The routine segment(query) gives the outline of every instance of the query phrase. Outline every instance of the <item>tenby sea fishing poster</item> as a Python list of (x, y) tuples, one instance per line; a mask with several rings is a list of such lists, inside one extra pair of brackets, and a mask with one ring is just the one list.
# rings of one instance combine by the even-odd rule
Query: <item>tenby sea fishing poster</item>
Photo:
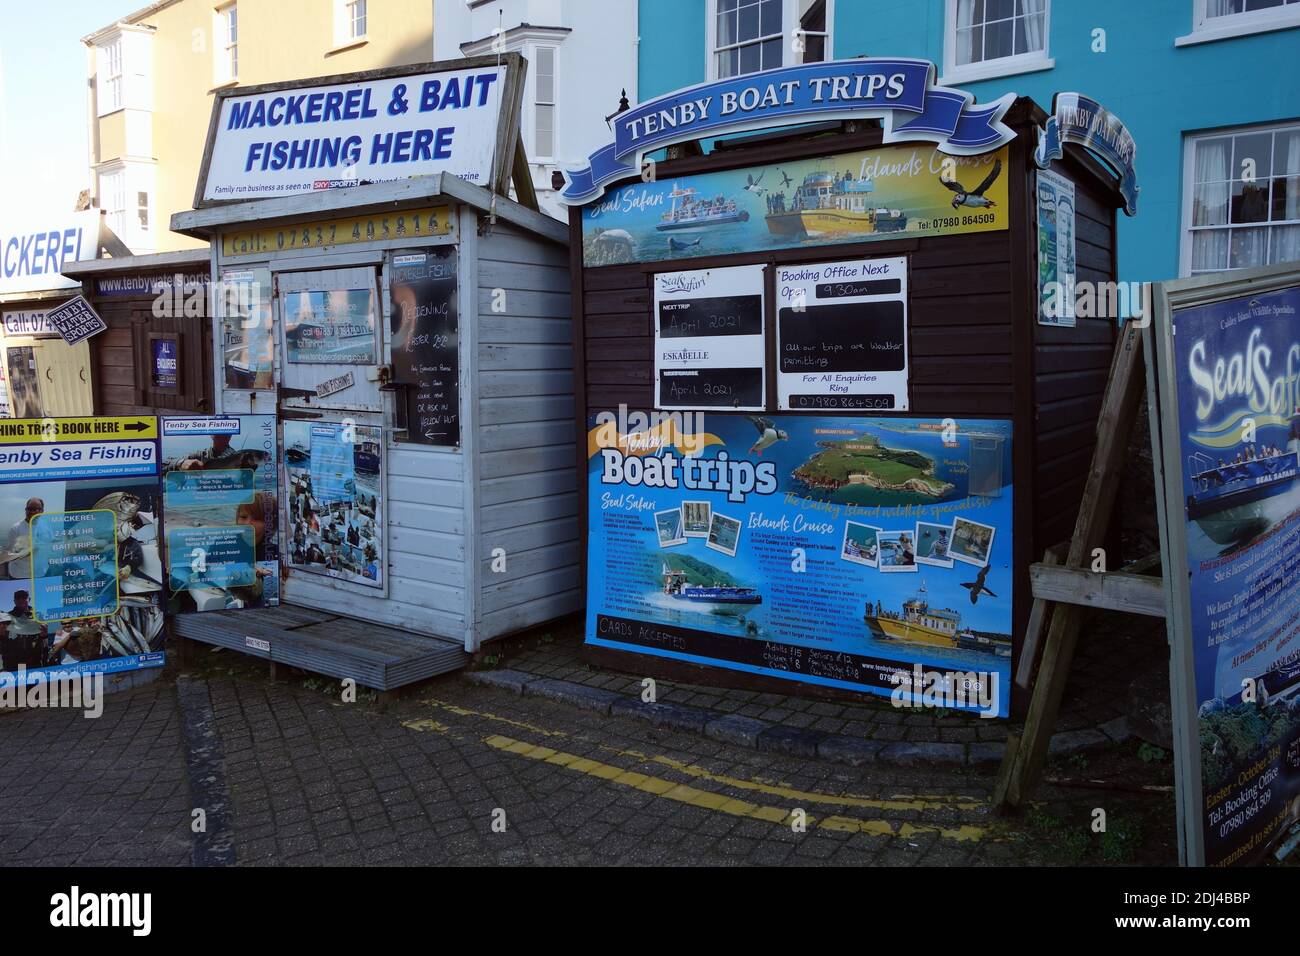
[(583, 262), (588, 267), (871, 241), (1005, 230), (1009, 227), (1007, 175), (1008, 147), (972, 156), (949, 156), (926, 144), (902, 144), (824, 157), (627, 184), (582, 208)]
[(154, 416), (6, 420), (0, 424), (0, 687), (43, 683), (74, 674), (112, 673), (162, 666), (164, 633), (161, 599), (164, 584), (159, 545), (161, 521), (159, 485), (158, 421)]
[(1256, 861), (1300, 816), (1300, 501), (1300, 283), (1290, 287), (1173, 308), (1172, 322), (1157, 323), (1161, 377), (1172, 397), (1161, 400), (1162, 438), (1166, 483), (1167, 571), (1173, 622), (1173, 711), (1179, 752), (1180, 816), (1190, 865), (1226, 865)]
[(166, 557), (170, 613), (278, 606), (280, 589), (278, 519), (279, 515), (275, 417), (268, 415), (168, 418), (162, 419), (163, 491), (166, 522)]
[(590, 417), (588, 439), (588, 644), (920, 702), (927, 691), (960, 684), (966, 695), (955, 705), (996, 717), (1008, 714), (1012, 641), (1012, 428), (1006, 420), (878, 418), (720, 413), (609, 412)]

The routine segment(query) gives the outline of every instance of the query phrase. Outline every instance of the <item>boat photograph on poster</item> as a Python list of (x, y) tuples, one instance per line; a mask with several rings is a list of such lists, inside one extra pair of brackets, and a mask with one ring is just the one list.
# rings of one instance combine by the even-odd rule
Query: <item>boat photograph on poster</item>
[(759, 250), (1007, 229), (1006, 148), (975, 156), (950, 156), (923, 144), (908, 144), (805, 160), (624, 185), (583, 209), (583, 259), (590, 266), (710, 256)]

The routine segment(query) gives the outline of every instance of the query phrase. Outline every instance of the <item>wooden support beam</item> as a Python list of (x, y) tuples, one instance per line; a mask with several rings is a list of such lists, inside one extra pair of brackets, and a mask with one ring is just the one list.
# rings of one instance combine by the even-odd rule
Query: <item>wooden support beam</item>
[[(1093, 549), (1100, 546), (1108, 528), (1118, 488), (1124, 471), (1131, 428), (1137, 414), (1144, 385), (1141, 333), (1134, 322), (1125, 322), (1116, 346), (1096, 433), (1096, 443), (1065, 565), (1070, 568), (1083, 568)], [(1053, 606), (1041, 663), (1021, 736), (1009, 737), (994, 796), (994, 806), (1003, 810), (1023, 806), (1042, 772), (1068, 676), (1084, 612), (1080, 606), (1058, 603)]]
[[(1030, 690), (1035, 666), (1037, 662), (1039, 646), (1050, 609), (1050, 605), (1044, 600), (1035, 600), (1032, 605), (1026, 629), (1025, 639), (1021, 647), (1014, 679), (1015, 687), (1026, 693)], [(1068, 542), (1062, 542), (1047, 549), (1044, 554), (1043, 565), (1059, 565), (1068, 552)]]
[(539, 210), (539, 204), (526, 155), (522, 141), (517, 141), (511, 174), (517, 202), (535, 211)]
[(1030, 566), (1032, 592), (1035, 599), (1120, 611), (1156, 617), (1165, 617), (1166, 611), (1162, 579), (1119, 571), (1095, 573), (1089, 570), (1056, 566), (1045, 563), (1037, 563)]

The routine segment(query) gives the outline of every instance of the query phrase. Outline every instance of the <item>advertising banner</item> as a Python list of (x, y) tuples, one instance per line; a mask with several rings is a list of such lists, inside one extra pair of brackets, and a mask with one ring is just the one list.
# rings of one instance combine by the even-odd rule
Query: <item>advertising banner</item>
[(586, 267), (905, 238), (1007, 230), (1007, 147), (974, 156), (948, 156), (926, 145), (896, 145), (837, 155), (625, 185), (583, 208), (583, 260)]
[(296, 364), (342, 364), (373, 365), (377, 363), (376, 354), (374, 293), (370, 288), (326, 291), (302, 291), (287, 293), (284, 297), (284, 320), (287, 361)]
[(300, 194), (324, 189), (394, 181), (444, 172), (483, 186), (490, 180), (507, 66), (488, 67), (396, 76), (323, 86), (298, 85), (266, 92), (228, 95), (217, 102), (210, 158), (201, 173), (202, 198), (207, 201), (225, 201)]
[(81, 288), (80, 281), (62, 276), (62, 269), (73, 262), (97, 257), (99, 249), (100, 214), (97, 209), (60, 214), (34, 222), (23, 223), (0, 220), (0, 295), (39, 291)]
[(274, 606), (279, 603), (279, 515), (275, 417), (269, 414), (202, 418), (166, 418), (162, 419), (163, 491), (166, 519), (166, 561), (169, 590), (170, 613)]
[(289, 561), (293, 567), (376, 588), (384, 588), (385, 534), (382, 488), (382, 429), (348, 424), (292, 420), (283, 422)]
[(882, 122), (884, 143), (928, 141), (950, 155), (970, 155), (994, 149), (1009, 142), (1015, 135), (1001, 120), (1016, 97), (1010, 93), (987, 105), (976, 106), (972, 93), (933, 85), (935, 66), (925, 59), (866, 57), (808, 63), (727, 78), (664, 94), (609, 117), (615, 141), (590, 154), (586, 168), (567, 170), (560, 200), (573, 206), (600, 197), (608, 183), (640, 173), (644, 155), (670, 144), (757, 129), (765, 129), (827, 119), (879, 118)]
[(1074, 327), (1076, 323), (1074, 308), (1075, 298), (1076, 252), (1075, 189), (1072, 181), (1046, 170), (1037, 170), (1037, 207), (1039, 324)]
[(1184, 825), (1200, 833), (1188, 862), (1218, 865), (1253, 862), (1300, 816), (1300, 483), (1300, 285), (1269, 292), (1249, 292), (1217, 302), (1176, 308), (1161, 359), (1174, 399), (1172, 409), (1162, 405), (1167, 521), (1173, 524), (1172, 548), (1186, 548), (1166, 565), (1174, 583), (1174, 718), (1186, 750), (1180, 756), (1180, 785), (1187, 787)]
[(162, 562), (160, 556), (159, 464), (157, 419), (148, 416), (18, 420), (0, 422), (0, 684), (44, 682), (65, 674), (114, 672), (163, 664)]
[(1012, 618), (1012, 544), (1011, 429), (1008, 421), (656, 412), (594, 416), (589, 422), (589, 513), (587, 641), (591, 644), (887, 696), (910, 706), (947, 706), (999, 717), (1008, 713)]
[(810, 410), (877, 409), (903, 411), (908, 410), (907, 260), (903, 257), (812, 264), (776, 268), (778, 408)]
[(274, 387), (273, 378), (275, 335), (272, 301), (272, 279), (268, 268), (223, 272), (221, 277), (224, 300), (222, 314), (222, 349), (225, 387), (233, 389), (268, 390)]
[(670, 409), (715, 408), (758, 411), (765, 407), (764, 268), (760, 265), (717, 269), (661, 273), (654, 275), (656, 407)]
[(48, 320), (48, 310), (27, 310), (4, 310), (2, 314), (4, 331), (5, 336), (58, 337), (58, 333), (50, 324)]

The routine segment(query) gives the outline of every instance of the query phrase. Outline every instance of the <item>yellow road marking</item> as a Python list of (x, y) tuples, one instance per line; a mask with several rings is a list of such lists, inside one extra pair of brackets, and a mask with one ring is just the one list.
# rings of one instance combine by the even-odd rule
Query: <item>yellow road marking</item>
[(403, 722), (403, 726), (416, 731), (433, 731), (441, 733), (447, 732), (450, 729), (445, 725), (431, 719), (423, 718), (421, 719), (415, 719)]
[[(978, 810), (987, 804), (975, 797), (951, 796), (896, 795), (891, 798), (873, 798), (850, 794), (838, 795), (802, 790), (759, 778), (748, 780), (715, 773), (697, 765), (689, 764), (664, 756), (653, 756), (634, 751), (600, 745), (603, 750), (640, 760), (652, 761), (694, 777), (732, 787), (798, 801), (873, 809), (900, 811), (921, 811), (941, 809)], [(469, 709), (434, 698), (427, 698), (421, 702), (460, 716), (475, 717), (505, 724), (549, 737), (568, 737), (568, 732), (551, 730), (491, 713)]]
[(688, 764), (665, 756), (648, 756), (632, 751), (622, 751), (624, 755), (652, 761), (690, 776), (732, 787), (803, 802), (822, 803), (862, 808), (901, 811), (921, 811), (939, 809), (977, 810), (986, 805), (982, 802), (971, 798), (944, 799), (923, 797), (882, 799), (847, 795), (838, 795), (802, 790), (784, 785), (743, 779), (712, 772), (697, 765)]
[[(758, 804), (621, 768), (590, 759), (498, 735), (484, 738), (484, 743), (499, 750), (529, 759), (543, 761), (682, 803), (735, 816), (762, 820), (788, 826), (795, 814), (782, 808)], [(934, 833), (943, 838), (961, 841), (978, 841), (986, 834), (984, 828), (967, 825), (948, 827), (902, 823), (897, 826), (886, 820), (864, 820), (834, 815), (821, 820), (806, 814), (805, 824), (833, 830), (905, 837)]]
[(549, 737), (565, 737), (569, 736), (566, 732), (550, 730), (542, 727), (511, 719), (490, 713), (477, 711), (456, 705), (434, 698), (427, 698), (419, 702), (448, 711), (459, 716), (476, 717), (502, 723)]

